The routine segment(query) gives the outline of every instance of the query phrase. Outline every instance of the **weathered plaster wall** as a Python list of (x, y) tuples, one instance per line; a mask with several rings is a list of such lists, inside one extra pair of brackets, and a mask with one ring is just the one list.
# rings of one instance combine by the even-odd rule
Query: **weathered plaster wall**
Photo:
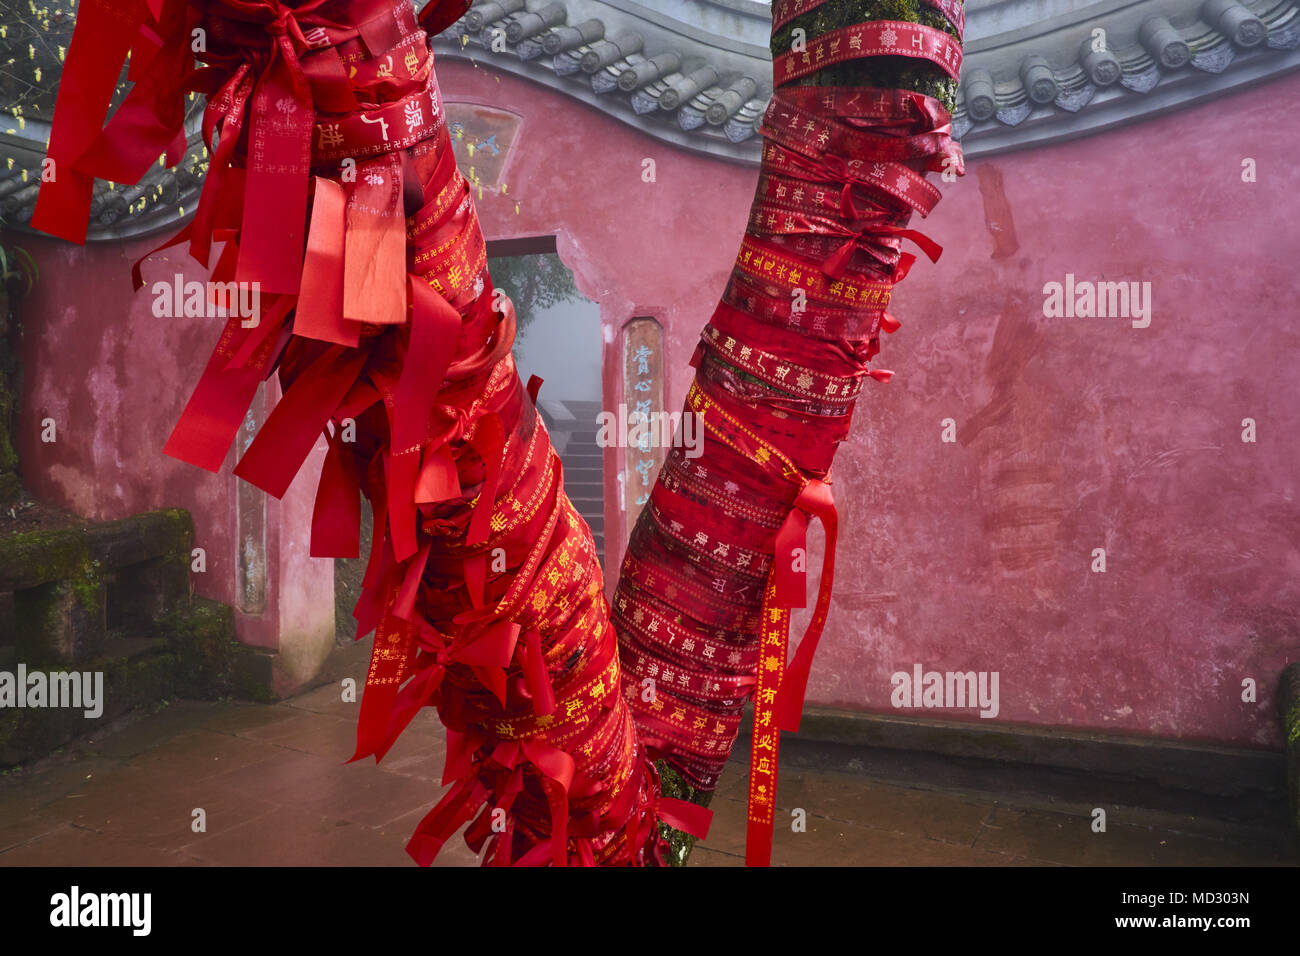
[[(1300, 133), (1275, 122), (1277, 104), (1300, 92), (1295, 76), (1155, 120), (1070, 143), (975, 161), (923, 228), (946, 248), (939, 265), (919, 264), (894, 299), (903, 328), (885, 340), (877, 364), (897, 371), (892, 383), (868, 387), (835, 470), (842, 531), (833, 614), (811, 677), (810, 700), (846, 708), (891, 712), (892, 673), (914, 670), (999, 672), (1000, 720), (1277, 746), (1271, 695), (1282, 666), (1300, 656), (1299, 384), (1294, 374), (1300, 341), (1293, 319), (1300, 237), (1286, 222), (1300, 178), (1292, 160)], [(510, 199), (485, 194), (479, 211), (490, 239), (554, 233), (584, 293), (602, 304), (608, 408), (621, 396), (617, 331), (632, 315), (655, 315), (666, 328), (670, 410), (679, 408), (692, 371), (685, 364), (725, 282), (749, 209), (756, 171), (676, 150), (525, 81), (444, 58), (439, 75), (447, 98), (488, 102), (526, 117), (506, 176)], [(1150, 282), (1153, 310), (1149, 328), (1123, 318), (1045, 318), (1043, 286), (1069, 273), (1081, 280)], [(617, 456), (607, 459), (607, 501), (617, 502)], [(980, 720), (975, 710), (922, 710), (923, 715)], [(1258, 441), (1242, 443), (1243, 418), (1257, 421)], [(1258, 182), (1241, 181), (1245, 157), (1257, 161)], [(656, 159), (656, 183), (642, 182), (642, 160)], [(1092, 573), (1094, 548), (1106, 549), (1106, 573)], [(1259, 685), (1255, 703), (1241, 700), (1247, 678)], [(943, 442), (943, 420), (952, 419), (955, 441)], [(622, 538), (610, 513), (610, 550)]]
[[(253, 612), (240, 611), (236, 551), (246, 545), (237, 520), (236, 481), (229, 472), (238, 456), (232, 451), (221, 474), (212, 474), (161, 454), (163, 447), (214, 347), (225, 320), (193, 317), (159, 318), (153, 314), (152, 283), (206, 279), (206, 273), (184, 251), (166, 250), (144, 265), (145, 289), (132, 293), (131, 262), (161, 241), (161, 237), (120, 244), (74, 245), (42, 237), (24, 236), (18, 241), (38, 259), (41, 277), (24, 304), (23, 358), (25, 377), (19, 441), (24, 483), (36, 497), (68, 508), (92, 520), (107, 520), (158, 507), (184, 507), (195, 517), (195, 546), (205, 549), (206, 570), (192, 576), (196, 593), (235, 606), (237, 634), (246, 643), (279, 651), (276, 688), (286, 693), (313, 676), (333, 643), (333, 562), (308, 558), (310, 514), (324, 448), (323, 440), (281, 502), (251, 488), (266, 525), (265, 542), (259, 533), (251, 550), (250, 571), (265, 580), (266, 604)], [(41, 421), (54, 420), (56, 441), (41, 441)]]
[[(939, 265), (919, 264), (894, 301), (904, 328), (886, 340), (876, 364), (897, 370), (894, 382), (868, 387), (835, 471), (842, 532), (834, 610), (809, 686), (813, 703), (890, 712), (891, 673), (913, 669), (999, 672), (1000, 720), (1278, 746), (1271, 697), (1278, 673), (1300, 654), (1298, 520), (1300, 385), (1293, 374), (1300, 338), (1291, 320), (1300, 240), (1285, 218), (1300, 179), (1294, 165), (1297, 131), (1274, 122), (1277, 104), (1300, 92), (1298, 76), (1151, 121), (1071, 143), (976, 161), (923, 228), (947, 249)], [(678, 150), (535, 84), (444, 57), (438, 68), (445, 99), (499, 106), (525, 118), (504, 173), (506, 196), (485, 191), (477, 207), (490, 240), (557, 234), (559, 254), (602, 310), (606, 406), (615, 408), (622, 393), (618, 332), (633, 315), (653, 315), (666, 329), (667, 408), (679, 408), (692, 371), (685, 364), (726, 280), (748, 212), (756, 171)], [(217, 336), (208, 320), (153, 318), (146, 297), (130, 295), (129, 262), (150, 243), (82, 248), (25, 238), (41, 262), (43, 279), (28, 306), (22, 450), (25, 480), (36, 493), (99, 519), (170, 504), (191, 509), (210, 563), (199, 592), (234, 602), (234, 482), (167, 459), (160, 451)], [(274, 501), (268, 511), (276, 619), (246, 622), (246, 641), (272, 646), (297, 628), (293, 672), (309, 672), (329, 584), (323, 563), (304, 558), (316, 462), (295, 485), (278, 526)], [(1149, 328), (1133, 328), (1130, 319), (1044, 318), (1043, 285), (1071, 274), (1082, 280), (1151, 282), (1153, 312)], [(606, 473), (608, 548), (617, 555), (626, 532), (617, 509), (619, 452), (610, 449)], [(202, 274), (180, 254), (164, 254), (145, 269), (148, 278)], [(39, 420), (59, 422), (59, 442), (41, 444)], [(926, 715), (980, 720), (969, 710), (917, 710)], [(1258, 162), (1258, 183), (1241, 182), (1244, 157)], [(1257, 422), (1258, 442), (1242, 443), (1242, 419)], [(1091, 572), (1094, 548), (1106, 548), (1106, 573)], [(1258, 701), (1242, 702), (1244, 679), (1258, 682)], [(655, 160), (655, 183), (641, 178), (646, 158)], [(952, 419), (954, 441), (943, 441), (943, 420)]]

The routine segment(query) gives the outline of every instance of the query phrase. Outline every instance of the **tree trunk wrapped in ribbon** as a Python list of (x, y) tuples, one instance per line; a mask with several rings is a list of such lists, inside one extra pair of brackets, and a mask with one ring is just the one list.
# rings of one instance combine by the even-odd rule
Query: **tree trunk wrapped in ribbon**
[[(879, 351), (880, 335), (900, 327), (888, 310), (892, 290), (916, 261), (901, 245), (909, 241), (933, 262), (942, 250), (907, 224), (914, 211), (927, 216), (941, 196), (926, 172), (963, 172), (960, 148), (951, 140), (949, 111), (960, 67), (964, 9), (957, 0), (773, 0), (774, 96), (764, 118), (762, 165), (748, 228), (725, 293), (705, 328), (691, 364), (697, 369), (683, 411), (703, 417), (704, 454), (689, 459), (672, 449), (635, 527), (613, 604), (627, 697), (644, 740), (660, 763), (666, 791), (706, 805), (735, 742), (745, 701), (754, 701), (746, 858), (751, 866), (770, 862), (780, 731), (797, 731), (812, 660), (829, 610), (838, 529), (830, 475), (835, 449), (847, 435), (854, 406), (866, 379), (888, 382), (891, 371), (867, 367)], [(815, 517), (825, 530), (825, 554), (812, 619), (792, 661), (786, 662), (791, 609), (806, 607), (807, 526)], [(687, 834), (673, 834), (670, 862), (683, 863), (692, 842)]]
[[(195, 218), (162, 248), (183, 244), (207, 268), (214, 243), (225, 244), (211, 271), (214, 282), (258, 283), (264, 308), (257, 321), (231, 316), (167, 445), (167, 454), (212, 471), (219, 470), (259, 384), (277, 371), (284, 394), (235, 468), (236, 475), (280, 498), (323, 433), (329, 441), (310, 532), (313, 557), (356, 557), (359, 548), (360, 492), (371, 502), (375, 531), (356, 616), (358, 637), (376, 632), (353, 758), (382, 757), (422, 707), (435, 707), (448, 730), (447, 794), (418, 826), (407, 852), (427, 866), (450, 836), (467, 823), (466, 840), (490, 865), (657, 864), (664, 846), (659, 821), (703, 834), (708, 811), (660, 796), (659, 780), (620, 692), (620, 663), (591, 534), (564, 493), (561, 466), (535, 407), (537, 380), (525, 392), (512, 361), (515, 317), (509, 300), (495, 295), (469, 187), (456, 167), (426, 39), (462, 15), (469, 0), (434, 0), (418, 14), (411, 0), (83, 0), (60, 86), (50, 149), (56, 176), (41, 190), (33, 225), (73, 241), (84, 241), (94, 177), (135, 183), (161, 154), (172, 163), (184, 152), (184, 100), (192, 91), (208, 96), (203, 129), (212, 160)], [(105, 128), (102, 123), (127, 53), (134, 86)]]

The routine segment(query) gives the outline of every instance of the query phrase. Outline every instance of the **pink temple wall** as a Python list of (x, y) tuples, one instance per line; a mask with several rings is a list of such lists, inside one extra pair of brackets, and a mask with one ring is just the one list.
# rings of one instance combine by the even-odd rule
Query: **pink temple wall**
[[(836, 465), (835, 484), (842, 529), (833, 613), (811, 676), (811, 703), (890, 713), (891, 673), (913, 669), (999, 672), (1001, 721), (1278, 746), (1272, 694), (1278, 672), (1299, 653), (1296, 478), (1300, 386), (1292, 375), (1298, 335), (1285, 321), (1300, 241), (1275, 210), (1297, 187), (1293, 132), (1272, 125), (1276, 104), (1300, 90), (1298, 76), (1137, 125), (1056, 146), (974, 161), (923, 228), (947, 250), (938, 266), (920, 262), (894, 299), (903, 328), (885, 341), (876, 365), (897, 370), (894, 382), (868, 386)], [(606, 407), (615, 408), (622, 393), (619, 329), (635, 315), (655, 316), (665, 329), (669, 409), (679, 408), (690, 377), (688, 357), (726, 281), (748, 213), (756, 171), (674, 148), (545, 87), (445, 57), (438, 70), (445, 100), (492, 105), (524, 117), (504, 173), (506, 196), (485, 191), (477, 206), (488, 239), (553, 235), (582, 292), (602, 306)], [(36, 494), (100, 519), (173, 504), (191, 509), (210, 559), (196, 590), (228, 603), (234, 600), (234, 481), (162, 457), (161, 450), (218, 331), (199, 319), (155, 320), (145, 295), (130, 298), (129, 263), (157, 240), (84, 249), (24, 236), (45, 277), (27, 307), (22, 453), (26, 483)], [(315, 462), (291, 490), (284, 523), (267, 510), (277, 618), (244, 623), (245, 641), (300, 650), (300, 672), (315, 659), (329, 563), (304, 557)], [(1134, 329), (1127, 319), (1044, 319), (1042, 286), (1070, 273), (1081, 279), (1151, 281), (1154, 308), (1150, 328)], [(627, 532), (617, 506), (620, 452), (610, 449), (606, 462), (607, 538), (613, 569)], [(203, 277), (181, 254), (162, 255), (145, 275)], [(55, 446), (39, 443), (39, 420), (49, 414), (68, 426)], [(919, 715), (980, 721), (974, 710), (929, 710)], [(1257, 160), (1259, 182), (1241, 182), (1241, 158)], [(1257, 443), (1239, 439), (1247, 416), (1257, 422)], [(1106, 548), (1106, 573), (1089, 571), (1097, 547)], [(1258, 701), (1241, 701), (1246, 678), (1258, 683)], [(641, 180), (646, 157), (656, 160), (656, 182)], [(943, 442), (943, 420), (952, 418), (956, 441)]]
[[(24, 482), (33, 496), (94, 520), (112, 520), (145, 510), (180, 506), (193, 514), (195, 546), (204, 549), (205, 571), (191, 575), (195, 593), (239, 608), (236, 550), (246, 544), (236, 519), (237, 485), (231, 471), (243, 446), (237, 437), (221, 473), (216, 475), (161, 454), (220, 333), (224, 319), (195, 317), (155, 318), (150, 286), (157, 282), (206, 280), (206, 272), (182, 250), (161, 252), (144, 265), (145, 288), (132, 292), (131, 263), (161, 242), (163, 237), (81, 247), (40, 236), (25, 235), (12, 240), (34, 254), (41, 276), (22, 306), (24, 391), (18, 443)], [(277, 690), (288, 693), (312, 678), (334, 643), (332, 562), (308, 557), (311, 508), (325, 445), (322, 439), (281, 501), (249, 487), (257, 507), (264, 512), (265, 540), (259, 534), (249, 552), (250, 573), (266, 581), (265, 607), (235, 614), (236, 634), (245, 643), (279, 652), (275, 672)], [(42, 443), (40, 422), (48, 417), (56, 422), (56, 442)], [(261, 398), (264, 419), (280, 390), (273, 381), (271, 399)]]
[[(1300, 238), (1278, 213), (1300, 184), (1293, 161), (1298, 131), (1275, 125), (1276, 105), (1300, 92), (1298, 75), (1139, 124), (1060, 145), (974, 160), (922, 228), (946, 248), (939, 265), (920, 262), (894, 298), (903, 329), (886, 338), (875, 365), (897, 371), (893, 382), (868, 386), (834, 471), (841, 530), (835, 598), (809, 686), (811, 703), (892, 714), (890, 675), (902, 671), (997, 671), (1001, 721), (1137, 733), (1268, 747), (1280, 744), (1272, 696), (1280, 669), (1300, 655), (1300, 553), (1297, 549), (1300, 387), (1294, 372), (1300, 335), (1291, 319)], [(757, 172), (674, 148), (525, 80), (444, 57), (439, 76), (446, 99), (492, 104), (525, 117), (506, 175), (508, 199), (485, 193), (478, 210), (490, 239), (553, 234), (582, 291), (603, 306), (607, 408), (616, 407), (623, 390), (617, 331), (634, 315), (655, 315), (666, 329), (667, 408), (679, 408), (692, 374), (686, 363), (729, 273), (749, 209)], [(1147, 329), (1122, 318), (1045, 318), (1043, 286), (1069, 273), (1081, 280), (1150, 282), (1153, 313)], [(617, 508), (617, 452), (606, 463), (608, 548), (615, 553), (626, 537)], [(980, 721), (977, 710), (915, 709), (916, 715)], [(1242, 443), (1244, 417), (1256, 420), (1258, 442)], [(1257, 161), (1258, 182), (1241, 181), (1245, 157)], [(1106, 572), (1092, 573), (1093, 548), (1106, 549)], [(656, 159), (656, 183), (640, 179), (646, 157)], [(1254, 703), (1241, 699), (1247, 678), (1259, 687)], [(956, 441), (943, 442), (943, 420), (952, 418)]]

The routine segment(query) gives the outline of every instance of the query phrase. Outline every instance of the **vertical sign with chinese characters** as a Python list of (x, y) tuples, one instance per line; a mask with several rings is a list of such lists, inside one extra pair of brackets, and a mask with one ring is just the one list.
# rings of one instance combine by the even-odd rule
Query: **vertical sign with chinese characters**
[[(629, 321), (623, 329), (623, 410), (614, 410), (621, 424), (626, 421), (626, 434), (634, 432), (633, 426), (636, 421), (658, 422), (664, 407), (663, 348), (663, 330), (655, 318), (639, 317)], [(637, 430), (639, 441), (626, 441), (623, 492), (626, 524), (629, 534), (649, 497), (666, 453), (663, 443), (656, 441), (658, 429), (642, 428)]]

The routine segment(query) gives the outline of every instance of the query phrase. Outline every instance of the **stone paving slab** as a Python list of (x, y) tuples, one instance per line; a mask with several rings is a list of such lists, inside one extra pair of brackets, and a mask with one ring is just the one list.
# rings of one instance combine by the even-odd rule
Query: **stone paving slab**
[[(445, 738), (432, 713), (415, 720), (379, 766), (370, 760), (347, 763), (354, 747), (357, 706), (333, 683), (276, 704), (180, 701), (104, 728), (37, 765), (0, 776), (0, 866), (133, 865), (300, 865), (329, 866), (414, 865), (403, 849), (414, 827), (440, 797)], [(1206, 834), (1174, 815), (1112, 807), (1106, 834), (1091, 832), (1089, 807), (1017, 805), (1007, 795), (887, 783), (860, 773), (787, 770), (780, 779), (773, 865), (901, 866), (1208, 865), (1284, 864), (1293, 862), (1282, 842)], [(692, 866), (744, 865), (746, 763), (731, 761), (713, 801), (714, 829), (690, 860)], [(444, 849), (437, 866), (475, 866), (479, 861), (457, 836)], [(804, 832), (791, 829), (795, 809), (803, 811)], [(204, 831), (195, 831), (194, 810), (203, 810)]]

